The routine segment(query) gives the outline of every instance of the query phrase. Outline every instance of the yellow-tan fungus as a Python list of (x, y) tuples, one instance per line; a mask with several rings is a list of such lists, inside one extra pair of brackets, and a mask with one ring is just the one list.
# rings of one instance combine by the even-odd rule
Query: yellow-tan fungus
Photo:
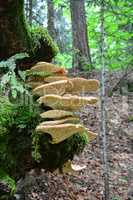
[(40, 133), (47, 133), (51, 135), (52, 139), (51, 143), (56, 144), (61, 142), (68, 138), (77, 133), (81, 133), (81, 134), (85, 132), (86, 130), (86, 129), (83, 125), (79, 124), (75, 124), (67, 123), (69, 124), (65, 123), (67, 124), (50, 125), (41, 125), (41, 124), (36, 127), (36, 131)]
[(93, 105), (97, 103), (98, 99), (95, 97), (87, 97), (71, 96), (67, 96), (51, 95), (47, 95), (40, 97), (38, 100), (39, 103), (41, 104), (45, 104), (45, 105), (50, 107), (54, 109), (59, 109), (75, 111), (79, 110), (82, 106), (89, 105)]
[(45, 119), (58, 119), (66, 117), (70, 117), (74, 116), (74, 113), (69, 111), (59, 110), (50, 110), (48, 111), (47, 111), (43, 113), (40, 114), (41, 117)]

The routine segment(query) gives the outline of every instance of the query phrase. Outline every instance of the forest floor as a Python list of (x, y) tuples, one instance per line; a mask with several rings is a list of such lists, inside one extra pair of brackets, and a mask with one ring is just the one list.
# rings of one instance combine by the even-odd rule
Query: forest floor
[[(102, 154), (99, 136), (100, 132), (100, 106), (95, 107), (86, 107), (81, 111), (80, 116), (83, 123), (91, 130), (99, 134), (98, 135), (97, 139), (86, 147), (84, 151), (79, 157), (75, 157), (74, 163), (81, 165), (86, 165), (86, 169), (76, 174), (63, 175), (54, 173), (50, 173), (42, 172), (41, 175), (36, 175), (33, 173), (28, 174), (25, 180), (24, 193), (25, 191), (25, 200), (102, 200), (104, 192), (103, 169), (101, 155)], [(129, 93), (128, 95), (121, 95), (118, 89), (112, 96), (106, 98), (106, 108), (107, 114), (106, 118), (107, 122), (107, 131), (108, 149), (109, 173), (110, 195), (110, 200), (128, 200), (129, 194), (133, 196), (133, 121), (129, 122), (130, 116), (133, 116), (133, 93)], [(108, 93), (110, 86), (111, 88), (115, 85), (122, 75), (123, 72), (107, 73), (106, 88), (106, 92)], [(99, 79), (100, 77), (99, 73), (94, 72), (90, 75), (86, 75), (82, 74), (83, 77), (90, 78), (95, 78)]]

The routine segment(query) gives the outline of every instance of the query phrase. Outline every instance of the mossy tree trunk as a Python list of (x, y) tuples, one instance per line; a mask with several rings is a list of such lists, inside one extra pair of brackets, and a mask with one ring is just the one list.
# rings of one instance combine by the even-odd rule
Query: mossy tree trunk
[(5, 1), (0, 1), (0, 45), (0, 60), (5, 59), (17, 53), (22, 52), (26, 52), (28, 48), (29, 50), (31, 46), (31, 43), (30, 45), (31, 40), (30, 33), (28, 32), (24, 16), (24, 5), (23, 0), (3, 0)]
[[(20, 53), (25, 52), (29, 53), (30, 58), (29, 58), (28, 62), (29, 64), (29, 59), (31, 63), (42, 61), (51, 62), (53, 57), (57, 54), (58, 50), (58, 49), (48, 34), (46, 30), (42, 27), (37, 27), (34, 29), (30, 27), (27, 23), (25, 19), (24, 12), (24, 0), (3, 0), (5, 1), (0, 1), (0, 42), (0, 60), (4, 60), (17, 53)], [(24, 65), (26, 64), (24, 61)]]

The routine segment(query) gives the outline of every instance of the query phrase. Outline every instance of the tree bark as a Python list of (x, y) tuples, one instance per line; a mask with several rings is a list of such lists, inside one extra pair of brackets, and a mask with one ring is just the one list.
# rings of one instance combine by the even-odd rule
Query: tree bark
[(89, 69), (90, 68), (92, 67), (90, 51), (88, 41), (87, 26), (85, 12), (85, 4), (84, 0), (70, 0), (70, 6), (72, 23), (72, 27), (73, 45), (73, 67), (78, 69), (83, 70), (83, 69), (85, 65), (89, 65)]
[(42, 26), (35, 30), (31, 30), (30, 26), (27, 23), (25, 19), (24, 12), (24, 0), (3, 0), (5, 1), (0, 1), (0, 52), (0, 60), (6, 59), (17, 53), (26, 52), (29, 54), (30, 58), (30, 62), (34, 62), (41, 61), (51, 62), (53, 57), (55, 56), (58, 51), (57, 47), (49, 36), (46, 30), (44, 30)]
[(29, 0), (29, 22), (31, 26), (32, 24), (33, 12), (32, 13), (33, 5), (33, 1), (31, 0)]
[(50, 35), (55, 41), (56, 39), (56, 31), (54, 22), (55, 16), (53, 0), (47, 0), (47, 28)]
[(0, 60), (2, 59), (6, 59), (6, 58), (11, 56), (17, 53), (22, 52), (24, 52), (28, 49), (26, 48), (30, 48), (30, 36), (28, 33), (28, 31), (25, 23), (23, 5), (23, 0), (3, 0), (5, 1), (0, 1), (0, 41)]

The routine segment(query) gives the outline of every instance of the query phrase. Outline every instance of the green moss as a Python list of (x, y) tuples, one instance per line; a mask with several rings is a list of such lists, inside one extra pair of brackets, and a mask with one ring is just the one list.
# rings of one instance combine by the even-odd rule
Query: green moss
[(0, 128), (4, 130), (4, 127), (6, 127), (6, 125), (12, 123), (12, 117), (13, 107), (11, 103), (9, 101), (7, 97), (4, 97), (0, 96)]
[(52, 39), (48, 33), (48, 31), (42, 27), (36, 26), (38, 27), (32, 27), (30, 30), (30, 32), (32, 37), (33, 47), (34, 45), (33, 52), (33, 58), (34, 56), (36, 60), (39, 61), (39, 60), (50, 61), (56, 56), (58, 52), (58, 48), (56, 44)]
[(86, 133), (80, 134), (77, 133), (64, 141), (58, 144), (51, 144), (51, 136), (48, 134), (39, 134), (34, 131), (36, 127), (42, 120), (40, 116), (41, 109), (37, 103), (33, 102), (28, 105), (24, 103), (11, 104), (4, 96), (0, 102), (0, 107), (1, 109), (4, 103), (4, 109), (0, 113), (0, 117), (3, 118), (1, 127), (6, 130), (4, 135), (0, 135), (0, 164), (8, 174), (15, 177), (17, 176), (21, 176), (25, 174), (25, 172), (36, 166), (40, 168), (44, 168), (50, 171), (52, 171), (58, 168), (61, 168), (64, 163), (69, 160), (72, 160), (74, 155), (80, 153), (84, 148), (88, 142), (88, 138)]
[(2, 9), (1, 26), (0, 25), (1, 31), (1, 37), (2, 43), (0, 43), (0, 59), (4, 59), (9, 57), (17, 53), (21, 52), (25, 52), (29, 53), (30, 57), (31, 60), (35, 62), (38, 61), (43, 60), (41, 61), (51, 62), (53, 57), (54, 58), (58, 51), (58, 47), (57, 46), (49, 35), (47, 30), (42, 27), (30, 27), (27, 22), (24, 15), (24, 1), (22, 0), (15, 0), (9, 2), (9, 1), (2, 5)]
[(42, 157), (41, 162), (40, 164), (46, 169), (52, 171), (58, 168), (62, 169), (63, 164), (69, 160), (72, 160), (75, 154), (77, 155), (82, 152), (84, 148), (88, 143), (88, 137), (86, 133), (80, 134), (77, 133), (64, 141), (58, 144), (52, 144), (48, 141), (50, 141), (50, 136), (46, 134), (41, 135), (40, 140), (40, 149)]
[[(0, 58), (3, 59), (7, 58), (7, 57), (11, 56), (16, 53), (21, 52), (25, 52), (30, 50), (28, 49), (32, 49), (31, 34), (28, 30), (28, 26), (25, 19), (24, 12), (24, 1), (22, 0), (15, 0), (9, 2), (9, 1), (4, 4), (3, 5), (1, 21), (1, 36), (2, 42), (0, 45), (0, 47), (2, 54), (0, 54)], [(2, 25), (3, 23), (3, 27)], [(4, 52), (3, 50), (4, 48)]]
[(0, 181), (5, 180), (5, 183), (14, 189), (15, 183), (12, 179), (18, 179), (20, 177), (24, 176), (26, 172), (35, 167), (42, 168), (47, 169), (45, 170), (53, 171), (58, 168), (61, 170), (64, 163), (68, 161), (68, 160), (72, 160), (75, 154), (78, 154), (83, 151), (84, 148), (88, 142), (88, 137), (86, 133), (80, 134), (77, 133), (64, 141), (58, 144), (51, 144), (51, 137), (48, 133), (42, 134), (37, 134), (35, 130), (36, 126), (41, 122), (40, 112), (43, 112), (37, 103), (29, 101), (28, 105), (26, 101), (21, 103), (18, 99), (15, 104), (10, 103), (7, 97), (0, 97), (0, 164), (2, 171), (7, 172), (3, 177), (3, 174), (0, 170)]

